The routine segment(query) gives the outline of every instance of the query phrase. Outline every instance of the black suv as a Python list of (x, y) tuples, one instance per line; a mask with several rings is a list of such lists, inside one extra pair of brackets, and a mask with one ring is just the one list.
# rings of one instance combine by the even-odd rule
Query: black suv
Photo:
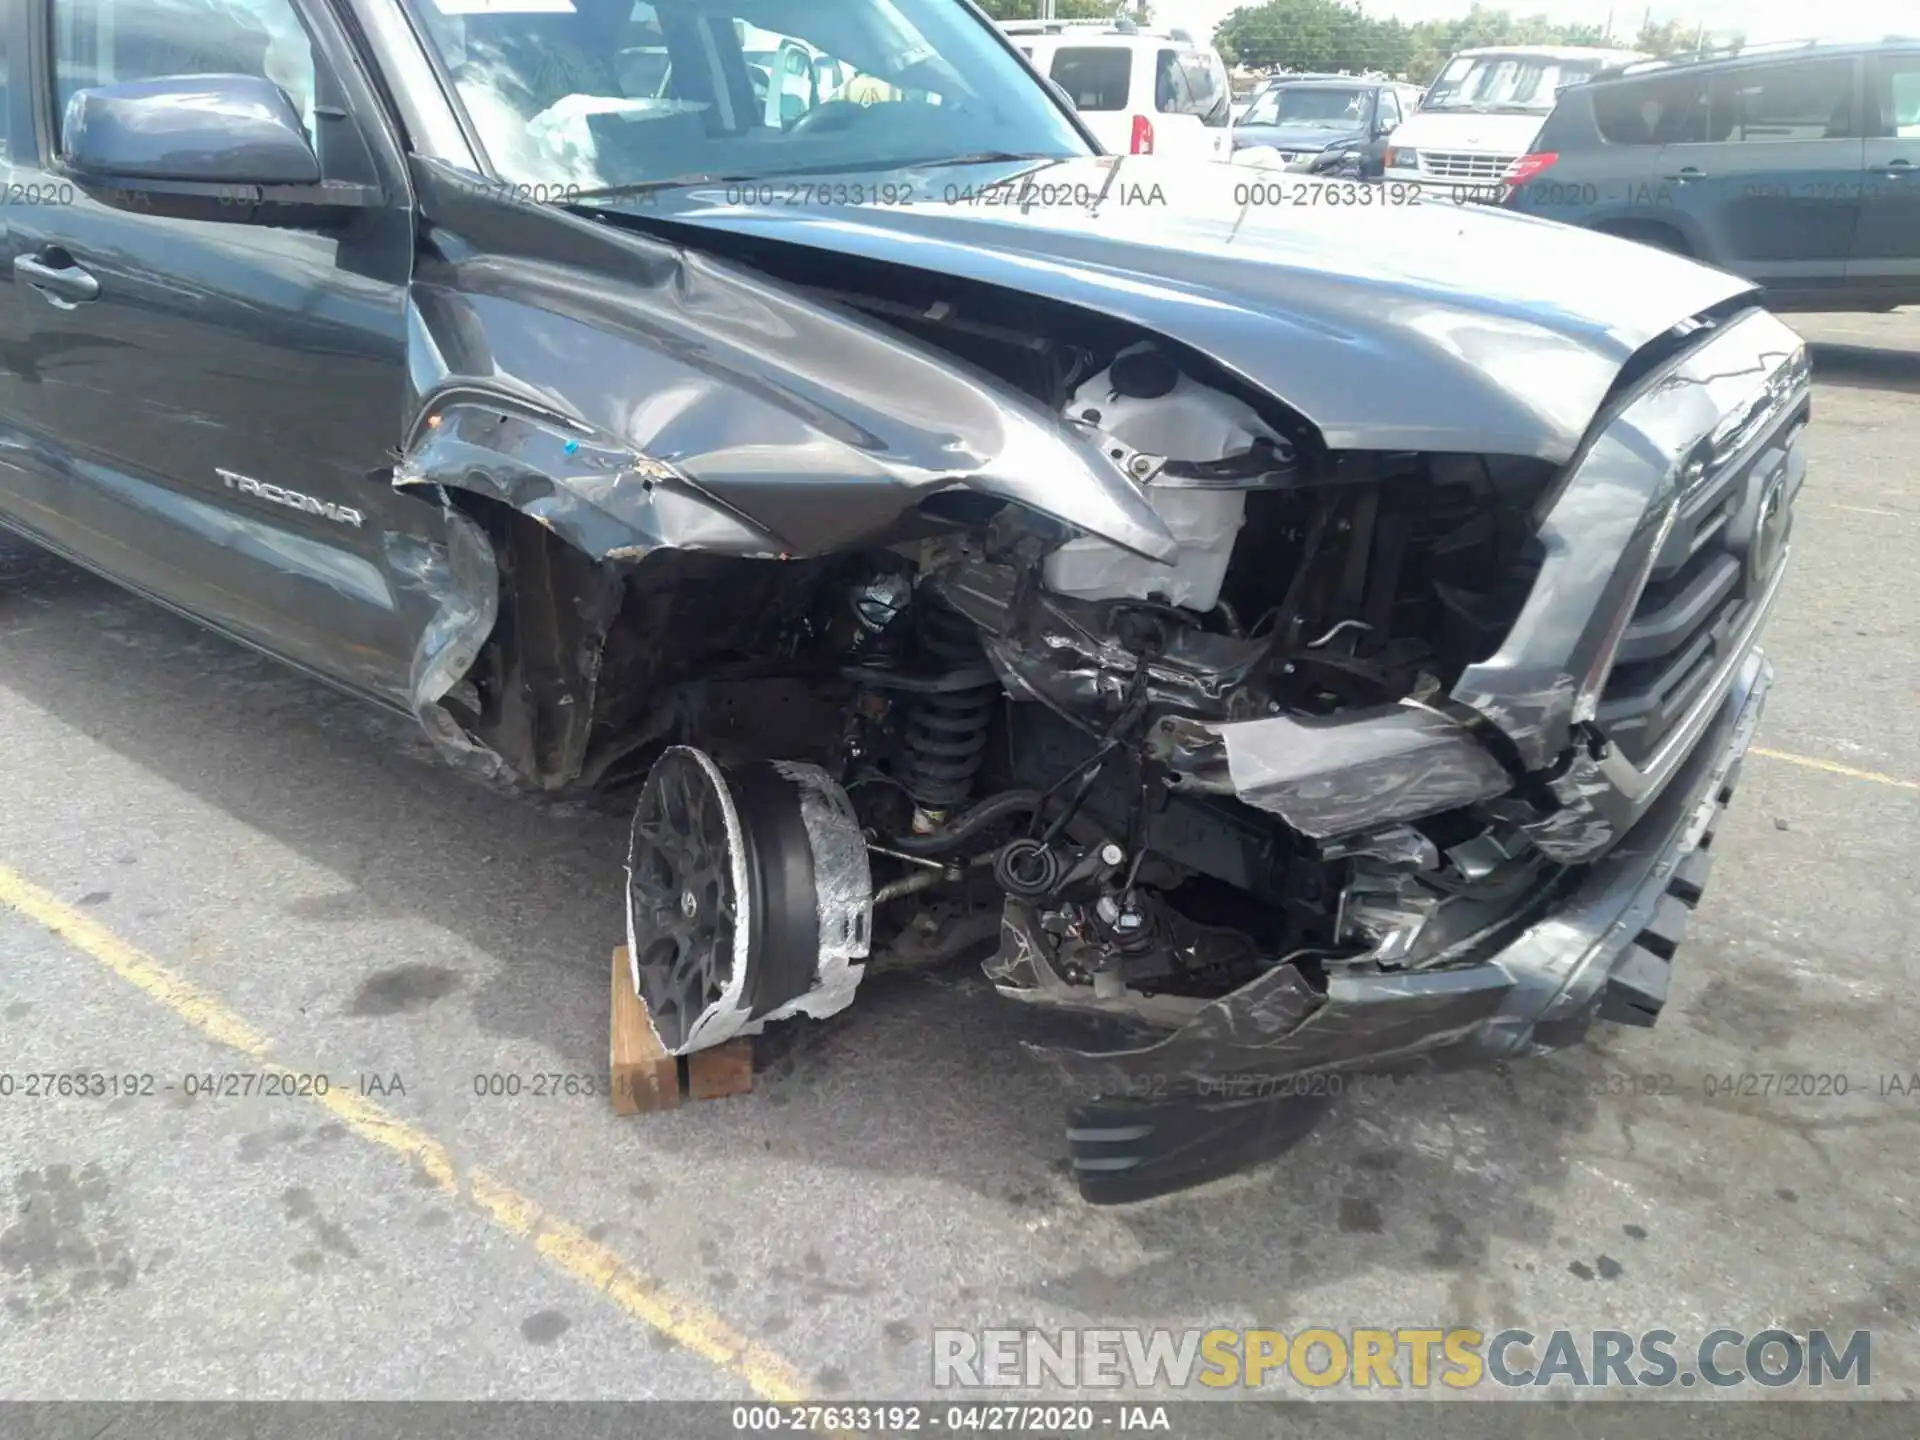
[(1762, 284), (1775, 309), (1883, 309), (1920, 302), (1920, 39), (1856, 44), (1810, 43), (1677, 63), (1649, 61), (1607, 72), (1564, 93), (1528, 155), (1509, 174), (1508, 207), (1616, 234), (1705, 260)]
[[(563, 7), (410, 0), (21, 0), (3, 9), (10, 174), (0, 304), (0, 522), (208, 625), (416, 718), (449, 761), (549, 791), (626, 785), (637, 794), (623, 902), (633, 984), (675, 1054), (852, 1004), (871, 959), (921, 965), (995, 945), (990, 982), (1045, 1030), (1044, 1055), (1081, 1088), (1069, 1136), (1083, 1190), (1104, 1200), (1189, 1180), (1288, 1130), (1351, 1070), (1529, 1054), (1575, 1041), (1595, 1018), (1651, 1024), (1772, 674), (1757, 642), (1784, 577), (1810, 399), (1805, 347), (1740, 278), (1635, 244), (1487, 210), (1294, 204), (1324, 182), (1246, 166), (1108, 154), (978, 9), (944, 0), (571, 0)], [(810, 63), (763, 94), (751, 55), (785, 51)]]

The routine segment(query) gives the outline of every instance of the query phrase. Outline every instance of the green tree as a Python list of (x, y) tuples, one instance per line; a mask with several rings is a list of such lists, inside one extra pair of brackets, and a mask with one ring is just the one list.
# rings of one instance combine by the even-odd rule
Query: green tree
[(1372, 23), (1356, 9), (1337, 0), (1269, 0), (1261, 5), (1239, 7), (1215, 30), (1214, 43), (1236, 63), (1258, 67), (1284, 66), (1300, 70), (1325, 70), (1342, 68), (1335, 62), (1342, 51), (1354, 49)]
[(1215, 42), (1231, 62), (1253, 66), (1311, 70), (1383, 71), (1424, 83), (1430, 81), (1453, 53), (1467, 47), (1510, 44), (1600, 45), (1606, 43), (1600, 26), (1561, 24), (1542, 14), (1520, 16), (1476, 2), (1465, 16), (1407, 25), (1397, 20), (1375, 20), (1344, 0), (1266, 0), (1234, 10), (1215, 32)]
[(1662, 22), (1644, 24), (1633, 44), (1632, 48), (1660, 56), (1670, 56), (1694, 52), (1701, 33), (1697, 26), (1683, 21), (1670, 19)]

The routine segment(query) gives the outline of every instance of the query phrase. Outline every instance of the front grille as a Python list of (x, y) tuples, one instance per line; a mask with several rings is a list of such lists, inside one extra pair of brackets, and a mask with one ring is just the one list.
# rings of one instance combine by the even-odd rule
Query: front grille
[(1766, 669), (1755, 645), (1786, 571), (1793, 500), (1807, 477), (1804, 438), (1812, 388), (1805, 342), (1779, 319), (1738, 297), (1736, 314), (1682, 323), (1650, 370), (1632, 366), (1539, 524), (1539, 568), (1518, 620), (1494, 654), (1465, 668), (1450, 693), (1504, 734), (1520, 764), (1540, 776), (1559, 807), (1524, 827), (1537, 846), (1562, 864), (1586, 863), (1633, 832), (1678, 776), (1694, 773), (1698, 748), (1728, 716), (1726, 700)]
[[(1757, 528), (1774, 481), (1788, 476), (1788, 459), (1802, 427), (1794, 424), (1781, 439), (1757, 455), (1731, 458), (1721, 470), (1700, 476), (1681, 498), (1679, 512), (1625, 631), (1594, 717), (1600, 731), (1636, 765), (1652, 754), (1674, 724), (1684, 716), (1725, 658), (1749, 611), (1762, 597), (1774, 567), (1754, 560)], [(1777, 504), (1788, 507), (1792, 494), (1782, 488)], [(1777, 518), (1780, 539), (1790, 517)]]
[(1499, 155), (1459, 152), (1439, 152), (1423, 150), (1418, 152), (1421, 172), (1435, 178), (1480, 181), (1501, 179), (1521, 157), (1517, 155)]

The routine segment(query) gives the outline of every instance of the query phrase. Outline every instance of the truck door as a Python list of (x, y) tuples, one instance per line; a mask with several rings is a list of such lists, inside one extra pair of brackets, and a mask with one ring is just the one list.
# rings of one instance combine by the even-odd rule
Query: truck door
[[(398, 149), (330, 15), (292, 0), (21, 0), (12, 16), (40, 7), (46, 23), (16, 29), (10, 116), (12, 179), (49, 202), (8, 208), (1, 265), (0, 504), (12, 519), (77, 559), (242, 639), (374, 695), (403, 697), (412, 643), (388, 584), (387, 536), (436, 528), (437, 511), (393, 491), (385, 478), (406, 402), (405, 301), (413, 249), (413, 220)], [(375, 185), (386, 201), (347, 213), (181, 202), (127, 190), (90, 188), (62, 170), (59, 119), (70, 96), (86, 86), (214, 72), (263, 76), (282, 86), (305, 121), (326, 178)]]
[(1865, 172), (1861, 213), (1848, 272), (1849, 289), (1883, 291), (1889, 303), (1910, 304), (1920, 299), (1920, 49), (1868, 56), (1865, 93)]
[(1836, 57), (1733, 66), (1710, 74), (1699, 130), (1662, 150), (1658, 180), (1706, 243), (1705, 256), (1724, 268), (1773, 288), (1803, 292), (1842, 285), (1861, 212), (1860, 188), (1864, 149), (1856, 123), (1854, 58)]

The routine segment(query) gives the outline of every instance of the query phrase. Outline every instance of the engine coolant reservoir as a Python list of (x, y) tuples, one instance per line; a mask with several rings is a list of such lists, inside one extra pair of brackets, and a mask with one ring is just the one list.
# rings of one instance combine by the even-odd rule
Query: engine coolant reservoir
[[(1245, 454), (1261, 441), (1286, 445), (1250, 406), (1179, 371), (1171, 360), (1149, 343), (1122, 350), (1109, 368), (1080, 385), (1064, 411), (1068, 418), (1094, 427), (1139, 452), (1192, 463), (1214, 462)], [(1160, 598), (1193, 611), (1210, 611), (1217, 605), (1237, 534), (1245, 519), (1245, 489), (1194, 487), (1161, 479), (1142, 488), (1145, 496), (1181, 547), (1174, 564), (1155, 562), (1093, 537), (1076, 537), (1046, 557), (1043, 581), (1054, 592), (1087, 600)]]

